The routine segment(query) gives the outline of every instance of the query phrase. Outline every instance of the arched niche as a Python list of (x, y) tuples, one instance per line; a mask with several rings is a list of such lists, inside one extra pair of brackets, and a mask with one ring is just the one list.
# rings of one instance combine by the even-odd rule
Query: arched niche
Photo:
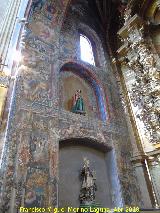
[[(77, 76), (82, 79), (86, 82), (87, 82), (89, 86), (93, 89), (97, 104), (98, 110), (98, 115), (97, 117), (104, 121), (107, 120), (107, 115), (105, 99), (104, 91), (103, 90), (101, 84), (97, 78), (96, 77), (94, 73), (93, 75), (93, 71), (82, 65), (75, 62), (68, 62), (61, 66), (60, 73), (65, 72), (71, 72), (76, 76)], [(77, 89), (79, 89), (78, 87)], [(88, 98), (90, 98), (89, 96)], [(86, 98), (87, 100), (87, 97)]]
[(83, 159), (86, 157), (90, 162), (90, 166), (91, 170), (96, 170), (96, 183), (97, 187), (96, 198), (96, 202), (101, 204), (104, 207), (108, 207), (113, 208), (112, 198), (111, 193), (112, 195), (111, 183), (110, 162), (108, 157), (110, 150), (107, 146), (101, 146), (98, 142), (93, 140), (89, 138), (72, 138), (67, 140), (61, 140), (59, 143), (59, 199), (58, 197), (59, 203), (59, 207), (65, 207), (70, 206), (75, 207), (79, 207), (80, 203), (79, 200), (79, 196), (81, 187), (80, 172), (83, 166)]
[(84, 101), (85, 111), (87, 116), (93, 117), (95, 118), (99, 117), (98, 114), (98, 107), (95, 94), (94, 95), (94, 91), (90, 85), (82, 78), (70, 71), (65, 71), (60, 73), (60, 104), (61, 108), (66, 110), (67, 111), (71, 111), (73, 104), (73, 98), (75, 94), (75, 92), (79, 89), (81, 90), (81, 94)]

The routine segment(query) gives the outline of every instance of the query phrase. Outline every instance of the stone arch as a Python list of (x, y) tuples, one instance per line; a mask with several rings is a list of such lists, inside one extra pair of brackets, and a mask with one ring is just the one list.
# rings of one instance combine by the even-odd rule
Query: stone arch
[(61, 65), (60, 72), (66, 71), (70, 71), (82, 78), (86, 80), (89, 84), (90, 85), (92, 86), (93, 90), (94, 90), (98, 105), (100, 117), (103, 121), (107, 120), (107, 114), (105, 98), (105, 94), (102, 87), (101, 83), (97, 78), (96, 76), (91, 69), (81, 63), (81, 64), (74, 61), (65, 61), (65, 63)]
[(100, 147), (105, 150), (108, 149), (112, 149), (112, 144), (110, 144), (110, 141), (108, 136), (104, 135), (102, 131), (98, 128), (96, 133), (94, 129), (90, 130), (89, 128), (82, 127), (79, 125), (74, 124), (76, 125), (71, 125), (68, 127), (61, 129), (59, 133), (59, 140), (62, 141), (73, 139), (77, 139), (78, 141), (83, 140), (91, 141), (92, 146), (94, 144), (96, 145), (94, 146)]
[[(106, 143), (105, 144), (103, 140), (102, 142), (102, 138), (98, 138), (98, 137), (95, 139), (91, 137), (87, 136), (89, 137), (79, 137), (75, 138), (75, 137), (64, 138), (59, 141), (59, 145), (60, 147), (64, 145), (64, 146), (68, 144), (68, 145), (71, 144), (78, 145), (82, 145), (94, 148), (102, 152), (106, 152), (111, 150), (113, 148), (110, 146)], [(71, 142), (74, 140), (74, 143)]]

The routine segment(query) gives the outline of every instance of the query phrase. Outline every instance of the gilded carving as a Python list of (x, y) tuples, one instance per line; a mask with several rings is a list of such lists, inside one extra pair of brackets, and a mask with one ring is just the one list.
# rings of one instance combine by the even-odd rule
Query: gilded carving
[(142, 119), (145, 125), (146, 135), (150, 134), (149, 140), (153, 143), (159, 143), (160, 141), (159, 111), (160, 105), (159, 107), (160, 101), (159, 103), (160, 97), (160, 87), (159, 83), (160, 77), (160, 72), (157, 67), (157, 63), (153, 54), (150, 49), (150, 45), (146, 41), (144, 35), (144, 27), (142, 23), (140, 27), (136, 24), (132, 24), (132, 28), (128, 23), (128, 38), (127, 36), (128, 46), (127, 55), (126, 57), (128, 61), (128, 66), (135, 74), (135, 78), (136, 82), (132, 85), (132, 89), (130, 91), (131, 95), (131, 99), (134, 106), (139, 106), (139, 114), (136, 115), (141, 119)]

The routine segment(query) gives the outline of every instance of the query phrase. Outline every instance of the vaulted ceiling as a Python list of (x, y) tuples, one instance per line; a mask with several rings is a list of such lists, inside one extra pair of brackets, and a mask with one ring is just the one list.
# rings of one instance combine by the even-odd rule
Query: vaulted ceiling
[(97, 26), (97, 29), (101, 35), (103, 34), (104, 39), (112, 46), (113, 52), (116, 52), (117, 46), (117, 31), (120, 29), (121, 25), (120, 14), (120, 10), (121, 6), (127, 7), (126, 6), (128, 2), (132, 4), (132, 9), (133, 13), (141, 13), (138, 15), (143, 15), (144, 12), (143, 9), (151, 0), (140, 0), (142, 1), (136, 0), (71, 0), (70, 8), (72, 8), (72, 13), (73, 11), (75, 12), (81, 16), (85, 17), (85, 13), (91, 17), (90, 24), (92, 23)]

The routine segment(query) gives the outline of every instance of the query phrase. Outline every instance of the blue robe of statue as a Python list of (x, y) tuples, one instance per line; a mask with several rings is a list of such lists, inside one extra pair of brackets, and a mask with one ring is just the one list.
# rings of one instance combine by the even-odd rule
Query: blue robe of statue
[(74, 113), (85, 114), (85, 110), (84, 103), (83, 99), (79, 93), (76, 93), (75, 96), (75, 102), (73, 106), (71, 111)]

